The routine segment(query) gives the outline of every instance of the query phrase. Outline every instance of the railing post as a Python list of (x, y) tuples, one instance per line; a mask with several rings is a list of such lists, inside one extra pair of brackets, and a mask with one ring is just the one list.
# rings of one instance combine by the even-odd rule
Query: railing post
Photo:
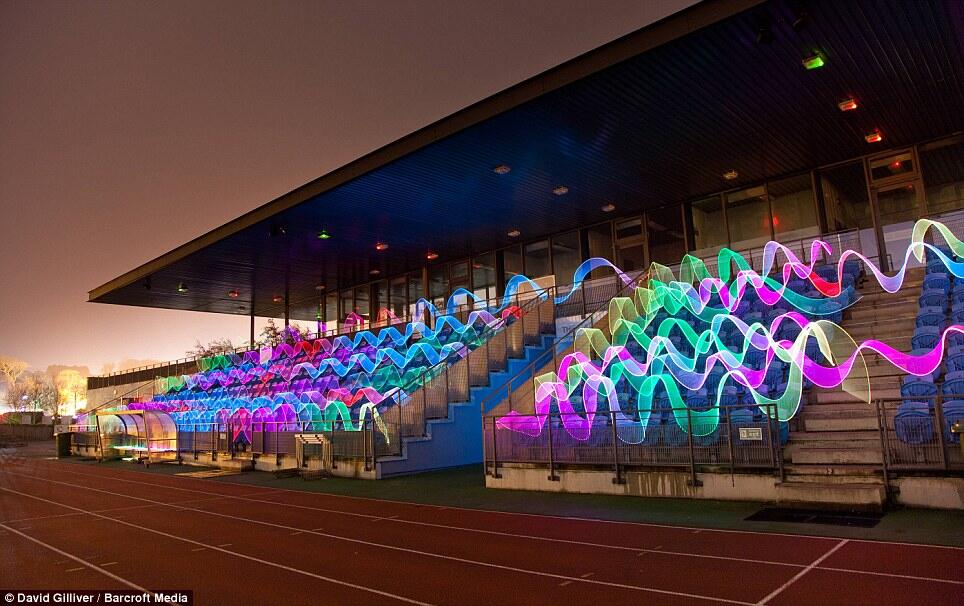
[(618, 435), (616, 421), (616, 413), (611, 411), (609, 412), (612, 425), (613, 455), (613, 460), (615, 477), (613, 479), (613, 484), (624, 484), (625, 482), (621, 476), (618, 454)]
[[(726, 430), (731, 476), (731, 480), (733, 480), (735, 476), (735, 466), (733, 442), (732, 422), (731, 417), (732, 409), (727, 410), (726, 419)], [(720, 412), (724, 409), (720, 406)]]
[(493, 438), (492, 443), (492, 477), (497, 478), (502, 478), (501, 474), (499, 474), (498, 469), (497, 437), (496, 433), (497, 429), (497, 419), (493, 415), (492, 420), (492, 434)]
[(943, 405), (943, 398), (941, 394), (935, 397), (935, 420), (938, 444), (939, 444), (940, 463), (942, 469), (946, 470), (948, 466), (947, 463), (947, 457), (945, 447), (945, 437), (943, 431), (944, 425), (942, 405)]
[(555, 473), (553, 454), (553, 443), (552, 420), (551, 412), (546, 412), (546, 419), (548, 434), (548, 461), (549, 471), (548, 480), (553, 481), (558, 481), (559, 477)]
[(280, 432), (279, 424), (275, 422), (275, 431), (273, 432), (275, 436), (275, 448), (276, 462), (276, 466), (281, 466), (280, 440), (279, 436)]
[(882, 474), (885, 491), (885, 495), (889, 498), (890, 491), (889, 474), (888, 466), (889, 462), (889, 449), (884, 432), (885, 417), (883, 415), (881, 401), (877, 398), (874, 402), (878, 429), (878, 433), (881, 447)]
[(366, 420), (362, 424), (363, 457), (364, 466), (365, 472), (370, 470), (368, 463), (368, 445), (367, 438), (368, 424)]
[(218, 435), (217, 430), (218, 428), (216, 423), (211, 423), (211, 442), (212, 456), (212, 460), (217, 460)]
[(197, 442), (196, 437), (198, 429), (197, 423), (194, 423), (194, 428), (193, 426), (194, 431), (192, 433), (192, 449), (195, 462), (198, 458)]
[(586, 281), (584, 280), (581, 285), (582, 295), (582, 313), (581, 317), (586, 319), (587, 315), (587, 308), (588, 306), (586, 296)]
[(701, 486), (702, 483), (698, 480), (696, 473), (695, 458), (695, 453), (693, 439), (692, 410), (686, 405), (688, 432), (687, 430), (688, 440), (688, 444), (690, 475), (689, 485), (693, 487)]
[(784, 482), (786, 478), (785, 473), (783, 457), (782, 444), (780, 436), (780, 422), (778, 416), (778, 412), (775, 404), (770, 404), (768, 407), (772, 413), (772, 423), (771, 427), (775, 427), (777, 431), (771, 433), (771, 437), (773, 442), (780, 482)]

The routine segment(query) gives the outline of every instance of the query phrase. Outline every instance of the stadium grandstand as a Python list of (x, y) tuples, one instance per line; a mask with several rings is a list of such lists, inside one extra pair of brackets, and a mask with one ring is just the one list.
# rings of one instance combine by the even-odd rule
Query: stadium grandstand
[(961, 508), (964, 491), (964, 261), (964, 7), (958, 2), (724, 0), (699, 3), (464, 109), (263, 205), (90, 291), (90, 302), (230, 314), (249, 319), (254, 343), (256, 317), (310, 324), (310, 335), (288, 330), (276, 344), (89, 378), (89, 409), (66, 432), (77, 454), (373, 479), (477, 463), (489, 487), (754, 501), (881, 509), (889, 503)]

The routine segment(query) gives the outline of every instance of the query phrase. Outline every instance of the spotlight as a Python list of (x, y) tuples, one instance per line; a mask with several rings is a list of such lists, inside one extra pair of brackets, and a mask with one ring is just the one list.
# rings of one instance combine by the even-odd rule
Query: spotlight
[(507, 233), (508, 236), (514, 238), (518, 237), (522, 234), (521, 233), (518, 229), (513, 229)]
[(738, 178), (738, 172), (732, 169), (722, 174), (722, 176), (725, 180), (730, 181), (734, 180)]
[(184, 283), (182, 282), (178, 284), (177, 288), (177, 292), (180, 293), (184, 293), (188, 292), (188, 286)]
[(814, 50), (812, 54), (804, 58), (802, 61), (803, 66), (808, 70), (813, 70), (821, 68), (825, 65), (826, 59), (822, 51)]
[(237, 290), (232, 290), (227, 293), (230, 298), (235, 298), (235, 299), (239, 297), (239, 291)]
[(877, 128), (871, 132), (866, 134), (865, 137), (866, 142), (871, 143), (877, 143), (882, 141), (883, 137), (881, 132)]
[(377, 242), (375, 245), (375, 250), (378, 251), (383, 251), (387, 250), (389, 247), (388, 243), (382, 242)]
[(853, 98), (848, 98), (839, 102), (838, 105), (839, 109), (844, 112), (856, 110), (858, 107), (857, 101)]
[(284, 301), (284, 297), (280, 295), (274, 295), (271, 300), (275, 303), (281, 303)]
[(381, 273), (379, 269), (373, 269), (369, 271), (369, 274), (375, 276), (375, 275), (379, 275)]
[(327, 230), (323, 229), (317, 234), (317, 238), (322, 240), (326, 240), (331, 238), (331, 236)]
[(614, 204), (610, 203), (608, 203), (601, 207), (601, 211), (605, 213), (613, 212), (616, 208)]
[(501, 164), (493, 168), (493, 172), (497, 174), (502, 175), (508, 174), (512, 168), (505, 164)]
[(430, 251), (426, 253), (425, 258), (430, 261), (437, 259), (439, 257), (438, 253), (437, 253), (433, 251)]
[(559, 196), (566, 195), (569, 191), (569, 187), (562, 185), (560, 185), (555, 187), (552, 191), (553, 194)]

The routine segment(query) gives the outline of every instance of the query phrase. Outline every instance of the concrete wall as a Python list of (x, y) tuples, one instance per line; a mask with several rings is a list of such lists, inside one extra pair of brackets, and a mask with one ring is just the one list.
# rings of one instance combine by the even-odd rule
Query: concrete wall
[(702, 482), (702, 486), (689, 486), (690, 475), (684, 471), (634, 471), (623, 474), (625, 484), (614, 484), (612, 471), (582, 470), (557, 470), (558, 481), (549, 481), (546, 468), (530, 468), (509, 466), (499, 467), (500, 478), (486, 477), (486, 487), (512, 489), (654, 497), (763, 501), (772, 501), (777, 499), (777, 477), (765, 474), (739, 474), (735, 475), (698, 473), (697, 478)]
[(941, 509), (953, 509), (960, 510), (964, 509), (964, 478), (956, 477), (903, 477), (894, 479), (891, 481), (899, 490), (896, 500), (900, 504), (911, 507), (921, 507)]

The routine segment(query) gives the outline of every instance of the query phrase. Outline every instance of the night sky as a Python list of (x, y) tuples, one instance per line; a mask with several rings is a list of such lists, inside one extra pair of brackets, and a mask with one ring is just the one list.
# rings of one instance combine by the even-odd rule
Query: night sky
[(0, 14), (0, 353), (20, 357), (39, 369), (54, 363), (87, 365), (96, 375), (104, 364), (130, 359), (179, 358), (195, 341), (227, 336), (239, 343), (247, 338), (247, 318), (86, 303), (87, 291), (279, 195), (448, 114), (692, 3), (685, 0), (491, 1), (437, 1), (385, 2), (1, 2)]

